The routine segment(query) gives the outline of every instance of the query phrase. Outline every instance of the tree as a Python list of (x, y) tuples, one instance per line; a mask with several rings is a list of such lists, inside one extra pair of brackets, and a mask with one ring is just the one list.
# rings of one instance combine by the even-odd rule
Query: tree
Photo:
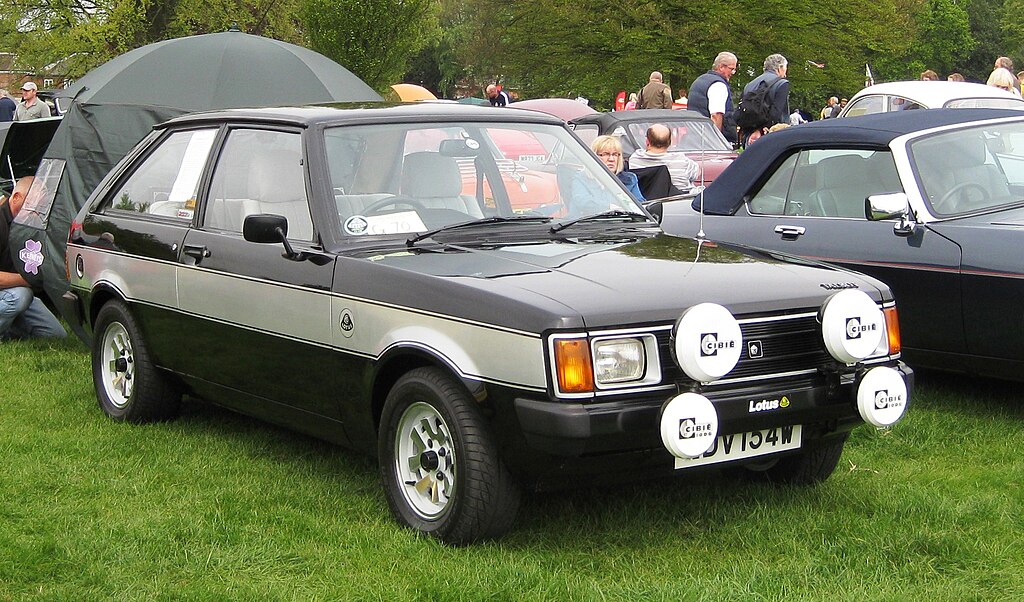
[(236, 24), (244, 31), (296, 43), (301, 41), (301, 34), (295, 26), (296, 0), (260, 0), (249, 2), (242, 0), (6, 0), (0, 7), (0, 46), (17, 50), (20, 64), (29, 71), (44, 72), (47, 66), (60, 61), (62, 74), (75, 78), (118, 55), (138, 47), (165, 39), (223, 31)]
[(435, 34), (437, 27), (437, 3), (433, 0), (301, 0), (301, 15), (310, 47), (343, 65), (378, 91), (384, 90), (391, 84), (400, 82), (405, 74), (410, 60)]

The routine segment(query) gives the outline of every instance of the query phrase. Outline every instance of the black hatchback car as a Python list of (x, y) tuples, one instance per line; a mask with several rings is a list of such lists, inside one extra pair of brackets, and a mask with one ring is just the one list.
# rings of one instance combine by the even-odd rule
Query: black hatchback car
[[(523, 487), (544, 487), (578, 474), (623, 479), (644, 473), (673, 474), (704, 466), (742, 465), (778, 481), (811, 483), (830, 476), (850, 430), (866, 421), (880, 428), (900, 419), (909, 401), (913, 373), (900, 363), (896, 308), (888, 287), (856, 273), (666, 234), (560, 120), (539, 114), (440, 104), (406, 106), (255, 109), (190, 115), (160, 125), (104, 179), (73, 224), (66, 256), (74, 302), (92, 339), (94, 381), (101, 409), (115, 419), (136, 422), (170, 419), (185, 393), (377, 455), (388, 501), (398, 522), (456, 545), (500, 535), (512, 525)], [(555, 200), (524, 207), (509, 200), (527, 173), (557, 185)], [(513, 162), (496, 144), (510, 135), (530, 137), (546, 150)]]

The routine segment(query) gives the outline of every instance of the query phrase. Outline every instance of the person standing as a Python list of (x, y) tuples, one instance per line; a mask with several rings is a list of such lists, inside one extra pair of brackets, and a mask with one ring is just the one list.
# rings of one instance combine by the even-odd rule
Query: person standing
[(495, 84), (489, 84), (486, 88), (486, 94), (491, 106), (506, 107), (511, 101), (509, 95), (503, 90), (499, 90)]
[(9, 95), (8, 91), (4, 88), (0, 88), (0, 122), (6, 122), (13, 121), (17, 107), (17, 103)]
[(24, 83), (21, 88), (22, 94), (22, 98), (17, 107), (14, 119), (16, 121), (25, 121), (52, 116), (48, 105), (37, 98), (37, 85), (33, 82), (29, 81)]
[(834, 117), (835, 110), (838, 106), (839, 101), (838, 97), (832, 96), (827, 100), (827, 104), (820, 112), (819, 119), (826, 119)]
[(1013, 88), (1017, 95), (1020, 95), (1021, 91), (1021, 83), (1018, 77), (1014, 75), (1014, 66), (1013, 61), (1009, 57), (1001, 56), (996, 59), (994, 63), (994, 71), (1001, 68), (1005, 69), (1009, 72), (1014, 81)]
[(34, 180), (31, 175), (19, 179), (9, 199), (0, 202), (0, 340), (36, 337), (51, 337), (62, 338), (66, 336), (65, 330), (41, 300), (35, 297), (29, 285), (15, 268), (9, 247), (9, 232), (11, 224), (23, 205)]
[(638, 96), (638, 108), (647, 109), (671, 109), (673, 100), (670, 87), (663, 83), (663, 74), (657, 71), (653, 71), (650, 75), (648, 84), (641, 89)]
[(938, 81), (939, 77), (937, 73), (933, 70), (928, 69), (921, 73), (919, 79), (922, 81)]
[(794, 109), (789, 118), (789, 125), (794, 126), (802, 124), (808, 121), (804, 118), (799, 109)]
[(710, 118), (721, 131), (729, 142), (734, 144), (738, 142), (729, 81), (738, 68), (738, 60), (735, 54), (728, 52), (720, 52), (714, 60), (710, 71), (697, 77), (689, 88), (688, 108)]
[(788, 123), (790, 115), (788, 100), (790, 88), (790, 83), (786, 76), (788, 72), (788, 61), (782, 54), (774, 54), (767, 56), (763, 64), (764, 72), (745, 86), (742, 93), (745, 97), (764, 83), (768, 88), (764, 99), (767, 104), (768, 122), (750, 130), (742, 132), (744, 144), (752, 141), (767, 132), (768, 128), (779, 123)]

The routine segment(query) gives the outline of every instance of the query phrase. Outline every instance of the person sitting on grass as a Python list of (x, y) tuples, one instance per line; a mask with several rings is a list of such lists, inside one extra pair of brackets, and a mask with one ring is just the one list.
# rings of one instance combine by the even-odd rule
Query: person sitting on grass
[(9, 235), (10, 225), (23, 206), (34, 179), (30, 176), (19, 179), (9, 199), (0, 199), (0, 340), (40, 337), (66, 337), (66, 331), (41, 300), (35, 296), (29, 285), (15, 268), (9, 247)]

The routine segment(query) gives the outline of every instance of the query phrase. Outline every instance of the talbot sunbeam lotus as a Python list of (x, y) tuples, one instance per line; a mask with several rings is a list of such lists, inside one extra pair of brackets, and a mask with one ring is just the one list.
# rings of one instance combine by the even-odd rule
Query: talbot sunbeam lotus
[[(385, 496), (398, 523), (454, 545), (500, 536), (512, 526), (523, 490), (691, 471), (699, 467), (736, 467), (778, 482), (813, 483), (831, 475), (851, 429), (865, 422), (884, 428), (901, 418), (910, 400), (914, 374), (901, 363), (896, 305), (886, 285), (853, 272), (699, 239), (668, 236), (562, 121), (539, 113), (439, 104), (253, 109), (190, 115), (161, 124), (104, 179), (72, 224), (66, 258), (73, 301), (92, 340), (92, 367), (100, 408), (117, 421), (144, 422), (172, 419), (186, 394), (378, 456)], [(543, 152), (510, 160), (496, 143), (510, 135), (534, 139)], [(555, 200), (522, 205), (534, 175), (558, 184)]]

